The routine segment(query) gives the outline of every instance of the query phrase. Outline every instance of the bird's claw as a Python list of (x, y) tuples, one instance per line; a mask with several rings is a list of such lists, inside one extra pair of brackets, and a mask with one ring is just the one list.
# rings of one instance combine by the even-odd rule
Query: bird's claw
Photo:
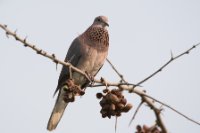
[(90, 84), (93, 85), (94, 85), (94, 76), (93, 76), (86, 71), (87, 72), (85, 72), (89, 79)]

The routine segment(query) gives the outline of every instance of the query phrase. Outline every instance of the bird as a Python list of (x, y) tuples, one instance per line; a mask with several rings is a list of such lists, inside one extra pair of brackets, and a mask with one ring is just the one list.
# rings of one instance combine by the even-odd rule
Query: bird
[[(109, 41), (108, 26), (109, 28), (108, 19), (106, 16), (97, 16), (94, 20), (91, 26), (85, 30), (85, 31), (73, 40), (68, 50), (65, 60), (65, 62), (68, 62), (75, 67), (86, 73), (91, 77), (95, 77), (99, 71), (102, 67), (108, 55)], [(65, 84), (69, 79), (72, 79), (73, 83), (77, 85), (82, 90), (83, 90), (89, 85), (91, 81), (87, 78), (81, 74), (75, 71), (70, 71), (69, 67), (63, 66), (59, 77), (57, 87), (54, 94), (58, 93), (58, 95), (52, 112), (47, 125), (47, 130), (51, 131), (55, 129), (56, 129), (57, 126), (62, 117), (65, 110), (69, 102), (69, 101), (64, 100), (66, 96), (66, 87), (68, 88), (70, 87)]]

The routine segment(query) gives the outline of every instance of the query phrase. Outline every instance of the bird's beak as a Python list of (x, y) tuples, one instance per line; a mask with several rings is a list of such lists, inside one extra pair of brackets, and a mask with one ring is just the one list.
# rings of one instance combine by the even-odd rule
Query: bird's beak
[(109, 25), (106, 21), (105, 24), (105, 25), (109, 27)]

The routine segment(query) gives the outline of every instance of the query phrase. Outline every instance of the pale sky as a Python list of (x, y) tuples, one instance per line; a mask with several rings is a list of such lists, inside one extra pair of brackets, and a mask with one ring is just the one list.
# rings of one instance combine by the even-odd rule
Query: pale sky
[[(200, 1), (196, 0), (128, 0), (125, 1), (107, 0), (96, 1), (92, 0), (75, 0), (71, 1), (61, 0), (0, 0), (0, 24), (7, 24), (9, 28), (13, 30), (18, 29), (18, 34), (23, 37), (28, 36), (28, 41), (50, 53), (55, 53), (57, 57), (63, 60), (73, 39), (84, 31), (87, 27), (91, 25), (95, 16), (104, 15), (108, 17), (110, 26), (109, 29), (110, 39), (109, 58), (120, 72), (123, 74), (126, 80), (132, 83), (136, 83), (144, 78), (156, 70), (170, 58), (170, 50), (176, 55), (183, 51), (200, 42)], [(50, 60), (38, 55), (30, 49), (24, 47), (13, 39), (8, 39), (5, 35), (4, 31), (0, 29), (0, 103), (0, 132), (5, 133), (48, 133), (46, 126), (56, 98), (52, 97), (56, 87), (61, 68), (60, 64), (57, 71), (55, 64)], [(200, 46), (189, 54), (172, 63), (160, 73), (142, 85), (148, 94), (170, 105), (186, 115), (200, 122), (200, 108), (199, 104), (200, 98)], [(54, 132), (89, 133), (114, 133), (115, 118), (109, 119), (105, 119), (101, 118), (99, 100), (94, 96), (103, 89), (97, 88), (88, 88), (85, 95), (68, 106), (62, 119), (57, 128)], [(145, 105), (143, 105), (131, 126), (127, 126), (140, 100), (137, 95), (124, 93), (129, 102), (133, 104), (133, 109), (128, 113), (122, 115), (118, 120), (118, 126), (117, 133), (133, 133), (137, 124), (142, 124), (152, 125), (155, 121), (154, 113)], [(193, 123), (178, 115), (165, 107), (162, 116), (163, 120), (169, 132), (174, 133), (200, 132), (200, 126)], [(110, 81), (117, 82), (119, 79), (107, 63), (106, 63), (97, 76), (97, 78), (103, 77)]]

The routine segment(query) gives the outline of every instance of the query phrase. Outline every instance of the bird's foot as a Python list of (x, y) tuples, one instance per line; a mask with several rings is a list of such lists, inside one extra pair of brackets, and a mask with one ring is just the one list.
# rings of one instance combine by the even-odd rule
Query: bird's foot
[(94, 85), (94, 76), (93, 76), (86, 71), (85, 73), (86, 73), (89, 79), (90, 84), (93, 85)]
[(73, 80), (69, 79), (69, 81), (68, 79), (65, 85), (64, 85), (62, 89), (64, 89), (65, 92), (64, 97), (64, 101), (67, 102), (74, 102), (75, 100), (75, 96), (81, 96), (85, 94), (85, 91), (80, 88), (80, 86), (76, 85)]

